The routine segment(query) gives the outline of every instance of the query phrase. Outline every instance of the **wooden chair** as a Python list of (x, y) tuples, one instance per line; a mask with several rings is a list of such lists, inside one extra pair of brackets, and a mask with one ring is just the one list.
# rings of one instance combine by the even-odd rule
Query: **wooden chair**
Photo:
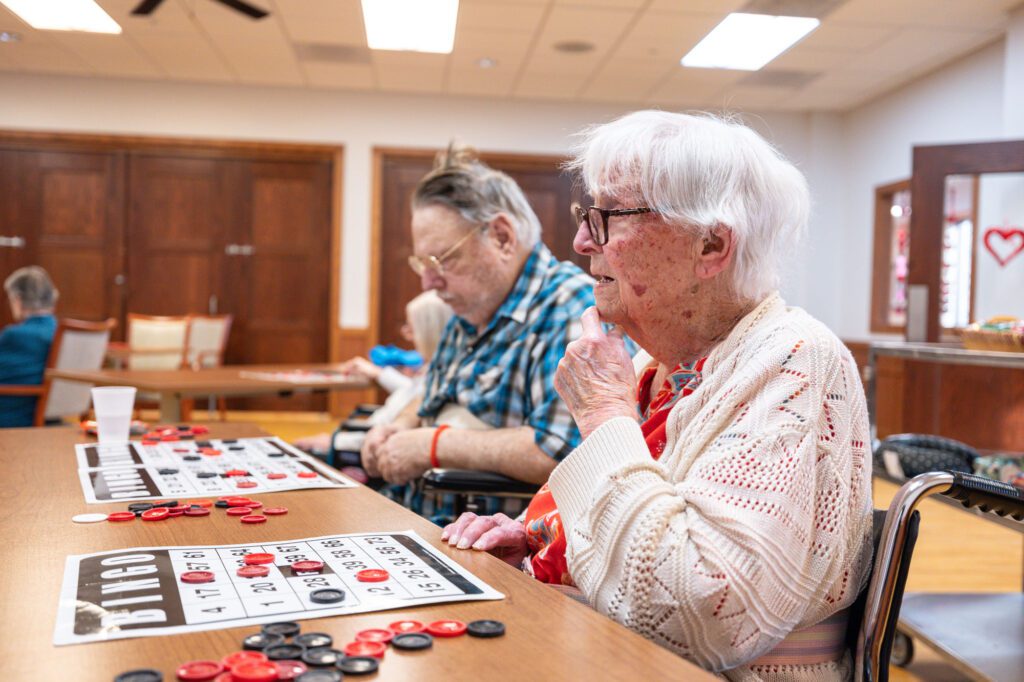
[[(111, 330), (117, 325), (116, 320), (112, 318), (99, 322), (84, 321), (68, 318), (60, 318), (52, 341), (46, 365), (47, 369), (73, 369), (90, 370), (99, 369), (102, 365)], [(91, 397), (90, 385), (45, 377), (42, 384), (33, 386), (13, 385), (0, 386), (0, 395), (34, 396), (38, 398), (33, 422), (33, 426), (43, 426), (48, 419), (56, 419), (70, 415), (78, 416), (88, 411)]]
[[(177, 370), (186, 367), (186, 352), (189, 330), (189, 316), (157, 316), (133, 313), (128, 313), (127, 318), (127, 370)], [(159, 395), (151, 393), (139, 393), (136, 398), (135, 407), (136, 414), (143, 408), (155, 408), (159, 406)], [(183, 405), (183, 420), (188, 421), (191, 415), (187, 405)]]
[[(194, 370), (199, 370), (222, 366), (233, 317), (229, 315), (190, 315), (185, 360), (186, 366)], [(216, 397), (221, 422), (226, 420), (226, 400), (222, 395)], [(193, 402), (190, 398), (188, 405), (190, 412)]]

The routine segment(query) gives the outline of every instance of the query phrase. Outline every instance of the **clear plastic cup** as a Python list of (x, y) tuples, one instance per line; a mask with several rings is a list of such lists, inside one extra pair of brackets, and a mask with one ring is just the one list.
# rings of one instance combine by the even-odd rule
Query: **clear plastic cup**
[(93, 408), (96, 416), (98, 440), (101, 443), (127, 443), (129, 439), (130, 427), (136, 391), (136, 387), (107, 386), (109, 387), (95, 387), (91, 389)]

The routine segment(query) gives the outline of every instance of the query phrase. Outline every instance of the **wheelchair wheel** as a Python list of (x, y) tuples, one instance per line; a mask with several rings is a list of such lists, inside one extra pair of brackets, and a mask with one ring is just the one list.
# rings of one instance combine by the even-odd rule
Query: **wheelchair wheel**
[(913, 641), (910, 636), (902, 632), (897, 631), (894, 637), (890, 659), (890, 664), (901, 668), (909, 665), (913, 658), (914, 650)]

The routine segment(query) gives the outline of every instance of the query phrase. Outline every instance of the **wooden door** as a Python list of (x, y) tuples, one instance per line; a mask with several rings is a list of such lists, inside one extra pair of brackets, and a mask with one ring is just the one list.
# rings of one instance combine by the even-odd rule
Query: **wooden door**
[[(60, 292), (57, 308), (58, 315), (94, 320), (121, 316), (122, 298), (119, 285), (123, 255), (122, 213), (123, 195), (123, 156), (117, 152), (96, 151), (0, 149), (0, 235), (5, 238), (0, 244), (0, 281), (21, 266), (36, 264), (46, 269)], [(0, 325), (12, 321), (5, 301), (0, 316)]]
[[(243, 253), (228, 270), (238, 275), (229, 278), (226, 293), (232, 312), (237, 316), (227, 357), (233, 362), (250, 364), (327, 362), (328, 356), (328, 331), (330, 288), (330, 260), (331, 164), (325, 161), (286, 161), (255, 160), (245, 162), (242, 180), (241, 220), (234, 223), (236, 230), (233, 240), (243, 247)], [(250, 398), (237, 401), (240, 407), (268, 410), (289, 409), (322, 410), (327, 407), (324, 395), (301, 394), (286, 398)]]
[[(420, 280), (408, 266), (407, 260), (412, 251), (410, 230), (412, 193), (420, 179), (433, 168), (433, 152), (401, 151), (378, 151), (380, 168), (378, 194), (380, 243), (376, 246), (380, 260), (377, 288), (377, 339), (380, 344), (408, 345), (400, 337), (400, 329), (404, 321), (406, 303), (421, 292)], [(572, 260), (587, 270), (589, 261), (572, 251), (572, 243), (576, 228), (570, 215), (570, 205), (582, 195), (573, 187), (570, 177), (560, 169), (561, 158), (490, 154), (482, 154), (481, 158), (489, 165), (507, 173), (519, 184), (538, 217), (542, 227), (542, 239), (558, 259)]]

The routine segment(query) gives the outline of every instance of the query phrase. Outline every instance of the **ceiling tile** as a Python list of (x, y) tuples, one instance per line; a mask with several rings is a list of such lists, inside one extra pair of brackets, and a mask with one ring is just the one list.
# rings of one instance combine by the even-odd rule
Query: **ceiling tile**
[(808, 48), (827, 50), (869, 50), (883, 43), (897, 33), (898, 29), (892, 26), (875, 23), (854, 23), (835, 20), (829, 16), (820, 26), (802, 40), (799, 45)]
[(61, 45), (52, 40), (48, 34), (28, 28), (22, 32), (22, 40), (17, 43), (3, 45), (0, 54), (14, 55), (12, 61), (17, 61), (21, 70), (32, 72), (78, 74), (92, 73), (93, 69), (79, 57)]
[(570, 76), (555, 74), (528, 73), (524, 75), (516, 85), (514, 93), (517, 97), (550, 99), (574, 99), (581, 86), (581, 81)]
[(496, 96), (503, 97), (509, 95), (515, 82), (515, 71), (511, 69), (500, 71), (496, 68), (492, 69), (460, 69), (454, 68), (448, 73), (446, 91), (454, 94), (478, 96)]
[(439, 69), (411, 69), (383, 68), (377, 67), (375, 71), (377, 82), (381, 89), (401, 92), (432, 93), (440, 94), (443, 90), (444, 72)]
[(143, 52), (137, 49), (133, 43), (127, 36), (76, 32), (55, 32), (51, 34), (53, 40), (84, 61), (97, 74), (131, 77), (159, 77), (165, 75), (159, 67)]
[(148, 54), (151, 60), (158, 64), (171, 79), (180, 80), (215, 81), (229, 81), (236, 78), (222, 58), (213, 48), (207, 39), (196, 31), (190, 34), (171, 34), (151, 35), (137, 41), (138, 45)]
[(849, 21), (900, 26), (909, 25), (987, 29), (1002, 20), (1006, 6), (1004, 2), (991, 0), (901, 0), (897, 3), (890, 0), (849, 0), (827, 16), (826, 21)]
[(798, 44), (766, 65), (765, 70), (797, 70), (817, 72), (837, 67), (849, 61), (857, 53), (852, 51), (822, 50), (806, 47)]
[(633, 58), (659, 56), (673, 59), (677, 62), (705, 36), (709, 33), (720, 20), (718, 16), (707, 14), (650, 11), (644, 13), (615, 47), (613, 52), (616, 58), (621, 57)]
[(729, 13), (738, 11), (747, 4), (747, 0), (653, 0), (648, 8), (657, 11), (677, 11), (683, 9), (689, 12), (710, 13), (719, 15), (723, 17)]
[(318, 63), (308, 63), (303, 66), (309, 84), (315, 87), (369, 90), (376, 88), (375, 72), (371, 65), (361, 65)]
[(943, 29), (909, 28), (900, 31), (891, 38), (870, 51), (856, 55), (849, 60), (850, 67), (881, 71), (896, 72), (910, 70), (918, 66), (934, 63), (937, 59), (950, 57), (954, 54), (961, 53), (977, 43), (979, 34)]
[(583, 86), (581, 97), (594, 101), (630, 101), (643, 102), (650, 93), (678, 68), (676, 63), (667, 64), (659, 60), (636, 60), (616, 59), (610, 61), (591, 79)]
[(709, 101), (709, 106), (730, 111), (748, 111), (762, 109), (769, 109), (778, 103), (792, 95), (792, 91), (785, 88), (766, 88), (742, 86), (737, 86), (725, 90), (717, 96), (718, 101)]
[(367, 46), (360, 0), (332, 0), (328, 2), (316, 2), (309, 0), (273, 0), (276, 11), (276, 15), (282, 24), (287, 35), (294, 41)]
[(480, 2), (471, 4), (460, 3), (457, 25), (457, 34), (464, 29), (476, 29), (505, 30), (515, 32), (532, 32), (537, 30), (546, 12), (546, 2), (535, 4), (528, 4), (516, 2)]
[(176, 0), (166, 0), (151, 14), (147, 16), (140, 16), (132, 15), (131, 11), (139, 4), (140, 0), (97, 0), (98, 4), (121, 26), (124, 32), (129, 34), (146, 33), (174, 33), (191, 32), (195, 30), (195, 26), (184, 6)]

